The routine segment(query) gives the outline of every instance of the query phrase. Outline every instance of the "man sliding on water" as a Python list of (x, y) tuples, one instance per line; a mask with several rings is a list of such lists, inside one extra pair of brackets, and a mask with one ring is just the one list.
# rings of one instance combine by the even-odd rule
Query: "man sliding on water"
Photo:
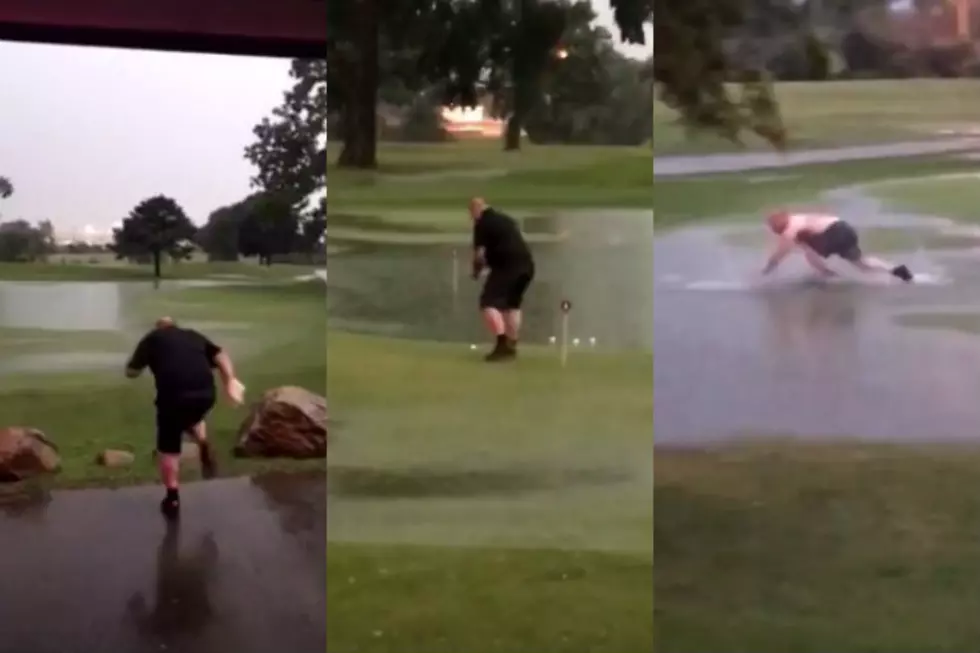
[(780, 238), (776, 247), (762, 271), (764, 275), (771, 273), (796, 246), (802, 250), (808, 263), (823, 276), (835, 276), (835, 272), (828, 267), (823, 259), (836, 255), (849, 262), (863, 272), (880, 272), (890, 274), (906, 282), (912, 281), (913, 276), (905, 265), (892, 266), (882, 260), (864, 255), (860, 249), (858, 235), (851, 225), (835, 216), (823, 214), (794, 213), (780, 211), (767, 216), (767, 226)]

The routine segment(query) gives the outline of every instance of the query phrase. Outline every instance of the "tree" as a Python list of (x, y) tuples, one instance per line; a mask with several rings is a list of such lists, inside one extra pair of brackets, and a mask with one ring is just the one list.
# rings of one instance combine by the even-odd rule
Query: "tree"
[(289, 195), (266, 192), (255, 193), (244, 201), (241, 207), (242, 217), (239, 227), (239, 253), (244, 256), (258, 256), (260, 264), (270, 266), (274, 256), (288, 254), (294, 251), (298, 243), (298, 236), (300, 229), (300, 217)]
[[(556, 64), (562, 38), (570, 24), (577, 26), (587, 25), (596, 17), (589, 0), (577, 0), (573, 3), (566, 0), (516, 0), (512, 12), (504, 12), (487, 24), (490, 56), (487, 89), (493, 94), (495, 113), (506, 118), (503, 149), (511, 151), (520, 149), (520, 139), (528, 117), (542, 99), (542, 86), (546, 72)], [(446, 98), (451, 101), (462, 100), (466, 98)]]
[(43, 225), (36, 227), (23, 219), (0, 223), (0, 261), (9, 262), (33, 262), (45, 258), (52, 250), (53, 243), (49, 242)]
[[(654, 14), (654, 77), (659, 99), (678, 112), (688, 127), (712, 131), (736, 142), (744, 130), (751, 130), (779, 147), (785, 145), (786, 134), (769, 78), (764, 69), (735, 64), (725, 51), (725, 39), (745, 22), (748, 0), (652, 0), (651, 19)], [(619, 0), (622, 10), (632, 15), (639, 0)], [(729, 83), (733, 83), (738, 90), (730, 90)]]
[(242, 201), (235, 204), (219, 208), (210, 214), (206, 223), (198, 232), (197, 243), (208, 256), (210, 261), (236, 261), (239, 257), (239, 230), (244, 214), (242, 210)]
[(14, 188), (12, 182), (6, 177), (0, 175), (0, 199), (6, 199), (10, 197), (14, 192)]
[[(496, 83), (503, 84), (502, 72), (510, 62), (510, 78), (515, 82), (512, 87), (510, 134), (519, 133), (521, 119), (534, 99), (534, 84), (543, 54), (554, 45), (533, 40), (553, 33), (554, 8), (539, 0), (514, 0), (525, 5), (518, 16), (506, 9), (504, 0), (355, 0), (328, 3), (328, 31), (327, 50), (329, 85), (328, 105), (338, 116), (333, 123), (338, 125), (342, 147), (338, 162), (339, 166), (369, 169), (377, 167), (377, 108), (379, 81), (385, 75), (398, 75), (410, 90), (437, 82), (444, 91), (444, 103), (475, 107), (490, 69), (498, 70)], [(653, 21), (654, 2), (680, 2), (684, 0), (610, 0), (623, 41), (644, 44), (643, 26)], [(510, 19), (527, 20), (527, 27), (515, 27)], [(528, 38), (515, 40), (517, 34)]]
[(116, 255), (117, 259), (129, 259), (147, 257), (152, 259), (155, 279), (161, 279), (161, 261), (163, 256), (167, 255), (176, 260), (187, 254), (187, 245), (194, 240), (197, 230), (178, 203), (173, 199), (163, 195), (159, 195), (145, 200), (138, 204), (123, 221), (121, 227), (113, 229), (113, 242), (110, 248)]
[(570, 25), (562, 39), (562, 46), (566, 56), (557, 62), (543, 81), (542, 99), (527, 118), (527, 132), (531, 140), (538, 143), (582, 143), (636, 145), (648, 142), (652, 135), (652, 79), (650, 73), (651, 61), (639, 62), (623, 55), (616, 49), (611, 33), (587, 20), (575, 26)]

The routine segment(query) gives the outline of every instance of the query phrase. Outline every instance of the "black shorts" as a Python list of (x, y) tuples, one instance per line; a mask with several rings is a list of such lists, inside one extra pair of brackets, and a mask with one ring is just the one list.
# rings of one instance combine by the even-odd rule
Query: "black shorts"
[(824, 259), (835, 255), (849, 261), (859, 261), (863, 255), (860, 248), (858, 234), (852, 226), (843, 220), (838, 220), (821, 233), (811, 235), (801, 234), (800, 241), (809, 247)]
[(192, 429), (196, 425), (204, 420), (216, 403), (216, 393), (212, 393), (157, 400), (156, 412), (157, 438), (157, 452), (164, 454), (177, 455), (181, 453), (184, 434)]
[(511, 269), (492, 269), (486, 280), (479, 300), (481, 309), (492, 308), (503, 311), (516, 310), (521, 308), (525, 294), (534, 277), (534, 266)]

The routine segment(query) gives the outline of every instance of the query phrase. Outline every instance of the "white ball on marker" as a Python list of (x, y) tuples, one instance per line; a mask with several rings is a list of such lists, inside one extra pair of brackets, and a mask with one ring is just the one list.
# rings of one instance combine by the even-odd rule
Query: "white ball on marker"
[(580, 342), (579, 338), (574, 338), (572, 342), (573, 344), (573, 346), (577, 346), (581, 343)]
[(594, 337), (590, 337), (589, 340), (589, 344), (593, 346), (596, 344), (596, 338)]
[(550, 344), (555, 344), (557, 339), (556, 338), (555, 336), (550, 336), (549, 341)]
[(471, 350), (475, 350), (477, 349), (477, 345), (475, 344), (470, 344), (470, 348)]

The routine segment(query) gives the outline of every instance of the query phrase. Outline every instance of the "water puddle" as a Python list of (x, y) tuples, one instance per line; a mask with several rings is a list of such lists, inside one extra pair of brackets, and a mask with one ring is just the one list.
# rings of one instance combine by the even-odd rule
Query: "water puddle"
[[(553, 240), (533, 243), (537, 265), (536, 279), (526, 299), (524, 341), (530, 344), (550, 344), (562, 331), (562, 300), (573, 302), (568, 324), (569, 338), (607, 349), (649, 349), (652, 343), (652, 211), (600, 210), (557, 215), (523, 214), (524, 228)], [(379, 242), (352, 248), (331, 258), (328, 310), (332, 326), (365, 332), (395, 334), (401, 337), (467, 343), (483, 342), (486, 338), (477, 308), (480, 285), (469, 278), (469, 245), (425, 244), (409, 245)]]
[(858, 437), (881, 440), (976, 440), (980, 409), (974, 393), (980, 356), (979, 318), (964, 328), (964, 317), (950, 318), (950, 308), (980, 306), (980, 257), (974, 249), (975, 232), (955, 226), (947, 220), (886, 212), (880, 203), (852, 188), (828, 194), (827, 207), (869, 234), (867, 250), (872, 254), (877, 240), (883, 257), (906, 263), (919, 277), (911, 286), (888, 278), (871, 278), (848, 269), (846, 262), (831, 262), (842, 278), (826, 281), (815, 279), (800, 256), (787, 260), (772, 280), (757, 275), (768, 253), (762, 223), (688, 229), (657, 235), (654, 247), (654, 347), (656, 351), (654, 430), (658, 444), (695, 445), (750, 433), (780, 433), (811, 437)]

